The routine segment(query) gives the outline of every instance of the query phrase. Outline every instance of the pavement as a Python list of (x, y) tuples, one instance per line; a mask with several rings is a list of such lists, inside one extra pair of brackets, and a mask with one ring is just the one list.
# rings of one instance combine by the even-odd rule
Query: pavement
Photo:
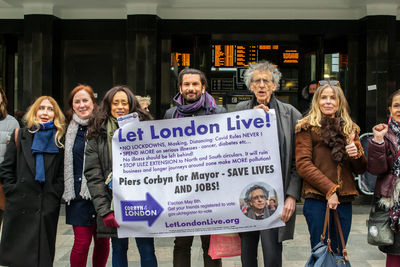
[[(371, 266), (376, 267), (385, 266), (385, 254), (379, 251), (377, 247), (369, 245), (366, 240), (367, 234), (366, 222), (369, 212), (369, 205), (353, 205), (353, 220), (352, 227), (347, 246), (349, 257), (352, 267), (367, 267)], [(294, 239), (289, 241), (284, 242), (283, 257), (283, 266), (287, 267), (304, 266), (310, 254), (310, 250), (309, 235), (306, 222), (302, 213), (302, 205), (298, 205)], [(56, 252), (54, 266), (59, 267), (64, 267), (69, 266), (69, 257), (74, 238), (71, 225), (65, 225), (65, 218), (64, 207), (62, 207), (60, 215), (56, 245)], [(158, 266), (163, 267), (172, 267), (173, 244), (174, 238), (155, 238), (156, 255), (158, 260)], [(192, 248), (192, 267), (203, 267), (201, 243), (199, 237), (195, 237)], [(131, 239), (128, 253), (129, 267), (140, 267), (138, 250), (133, 239)], [(240, 257), (223, 258), (223, 267), (237, 267), (241, 266)], [(259, 247), (259, 266), (263, 266), (261, 247)], [(111, 267), (111, 252), (107, 265)], [(87, 265), (92, 267), (90, 256)]]

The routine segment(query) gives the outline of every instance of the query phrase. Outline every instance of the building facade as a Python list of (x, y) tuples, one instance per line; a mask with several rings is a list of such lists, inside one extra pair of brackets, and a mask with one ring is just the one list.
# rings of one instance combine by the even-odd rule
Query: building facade
[(37, 96), (44, 95), (53, 95), (63, 108), (67, 106), (67, 97), (71, 89), (81, 83), (91, 85), (100, 100), (108, 89), (117, 84), (125, 84), (131, 87), (136, 94), (152, 96), (150, 109), (156, 118), (161, 118), (177, 91), (176, 81), (178, 72), (186, 66), (200, 69), (205, 72), (209, 80), (209, 90), (219, 103), (230, 109), (239, 101), (248, 99), (250, 94), (243, 83), (241, 75), (249, 62), (269, 60), (278, 66), (283, 75), (277, 97), (296, 106), (302, 89), (310, 80), (339, 80), (350, 104), (352, 117), (361, 127), (363, 132), (369, 131), (376, 122), (383, 122), (387, 120), (386, 100), (388, 95), (400, 87), (400, 24), (398, 20), (400, 0), (364, 1), (318, 1), (318, 7), (315, 1), (229, 0), (221, 2), (208, 0), (199, 2), (192, 0), (170, 1), (104, 0), (50, 0), (46, 1), (22, 0), (1, 0), (0, 8), (0, 83), (7, 92), (10, 113), (22, 114)]

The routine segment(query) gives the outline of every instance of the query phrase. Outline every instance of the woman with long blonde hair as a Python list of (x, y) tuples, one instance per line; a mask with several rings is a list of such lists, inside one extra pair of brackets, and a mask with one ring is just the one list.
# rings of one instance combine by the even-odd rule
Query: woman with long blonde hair
[[(296, 124), (296, 165), (298, 174), (303, 178), (302, 194), (305, 199), (303, 210), (310, 234), (311, 248), (315, 247), (320, 240), (323, 229), (326, 208), (337, 210), (346, 244), (350, 232), (352, 216), (352, 202), (358, 194), (353, 174), (365, 173), (367, 162), (359, 138), (360, 128), (350, 119), (348, 105), (345, 96), (337, 81), (320, 81), (320, 85), (314, 95), (309, 113)], [(335, 227), (330, 227), (330, 233), (333, 252), (338, 248)]]
[(0, 265), (13, 266), (52, 266), (55, 253), (55, 244), (61, 197), (64, 189), (63, 170), (64, 147), (63, 142), (63, 137), (65, 130), (65, 118), (56, 101), (51, 96), (42, 96), (37, 99), (29, 109), (25, 116), (26, 126), (11, 136), (10, 141), (7, 146), (4, 160), (0, 166), (0, 176), (3, 180), (3, 188), (6, 198), (5, 213), (0, 248)]

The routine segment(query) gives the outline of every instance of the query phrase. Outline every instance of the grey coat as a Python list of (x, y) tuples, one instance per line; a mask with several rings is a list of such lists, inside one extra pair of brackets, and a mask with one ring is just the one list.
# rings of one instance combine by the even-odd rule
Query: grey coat
[(97, 229), (98, 237), (117, 237), (117, 230), (113, 227), (105, 227), (103, 223), (103, 217), (111, 212), (112, 192), (105, 183), (105, 181), (112, 170), (112, 163), (109, 157), (107, 142), (106, 130), (104, 128), (103, 131), (99, 134), (97, 138), (88, 140), (85, 151), (85, 160), (84, 173), (87, 180), (87, 183), (97, 215)]
[[(297, 123), (302, 117), (298, 110), (291, 105), (281, 102), (275, 98), (274, 103), (276, 103), (276, 107), (271, 106), (271, 108), (275, 108), (278, 121), (278, 135), (280, 151), (282, 175), (283, 175), (282, 180), (284, 188), (284, 196), (293, 196), (296, 200), (300, 200), (301, 194), (301, 189), (302, 181), (296, 170), (295, 159), (295, 127)], [(284, 227), (279, 228), (279, 242), (290, 239), (293, 239), (295, 223), (295, 212)], [(243, 110), (252, 109), (256, 103), (254, 99), (241, 102), (235, 108), (236, 111)]]
[(4, 159), (4, 155), (6, 150), (6, 146), (10, 139), (11, 134), (13, 133), (16, 128), (19, 128), (19, 124), (18, 122), (13, 116), (7, 115), (6, 119), (0, 120), (0, 164)]

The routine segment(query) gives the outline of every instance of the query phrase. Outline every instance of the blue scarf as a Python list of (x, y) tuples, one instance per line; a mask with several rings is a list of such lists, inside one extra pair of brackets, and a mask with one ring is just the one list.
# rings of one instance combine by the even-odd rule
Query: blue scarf
[(45, 153), (54, 154), (59, 152), (59, 148), (55, 145), (55, 137), (56, 131), (53, 120), (43, 124), (39, 124), (39, 130), (34, 134), (32, 146), (32, 155), (35, 155), (36, 165), (36, 173), (35, 180), (41, 183), (45, 182), (45, 176), (44, 159), (43, 154)]
[(206, 109), (205, 115), (214, 114), (216, 113), (216, 105), (217, 107), (215, 100), (209, 93), (206, 92), (201, 95), (200, 99), (194, 102), (195, 103), (185, 104), (185, 102), (183, 96), (179, 93), (174, 97), (174, 101), (177, 107), (176, 111), (174, 115), (174, 118), (185, 117), (193, 116), (194, 113), (202, 108)]

